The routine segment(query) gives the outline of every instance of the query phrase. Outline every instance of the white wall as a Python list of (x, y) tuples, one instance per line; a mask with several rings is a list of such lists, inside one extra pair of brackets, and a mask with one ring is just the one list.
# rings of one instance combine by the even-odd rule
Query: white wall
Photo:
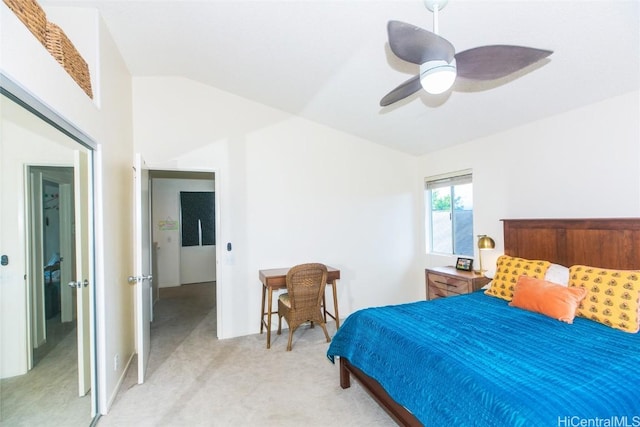
[[(152, 182), (152, 209), (153, 239), (157, 246), (157, 283), (159, 287), (174, 287), (182, 284), (212, 281), (216, 280), (216, 250), (216, 246), (187, 247), (181, 248), (180, 209), (180, 191), (214, 191), (214, 180), (154, 178)], [(159, 222), (169, 220), (176, 221), (178, 227), (173, 230), (164, 230), (159, 228)]]
[(133, 232), (132, 183), (132, 140), (131, 81), (130, 76), (103, 22), (95, 10), (77, 8), (45, 9), (70, 37), (89, 65), (96, 101), (91, 100), (8, 8), (0, 2), (1, 34), (0, 69), (5, 73), (100, 145), (100, 158), (96, 175), (96, 233), (99, 240), (96, 249), (96, 276), (97, 312), (99, 332), (98, 364), (101, 379), (99, 383), (102, 413), (115, 396), (116, 388), (127, 366), (123, 363), (115, 370), (113, 362), (115, 354), (123, 361), (127, 361), (134, 354), (133, 309), (133, 292), (126, 279), (133, 272), (131, 236)]
[[(317, 261), (342, 269), (339, 287), (340, 312), (344, 316), (361, 307), (424, 299), (424, 275), (419, 259), (420, 238), (415, 232), (420, 221), (421, 185), (415, 174), (417, 159), (192, 81), (176, 78), (134, 78), (134, 138), (136, 150), (142, 152), (151, 169), (189, 169), (215, 171), (220, 210), (216, 215), (218, 222), (218, 337), (225, 338), (259, 332), (261, 286), (258, 277), (258, 269), (290, 266), (300, 262)], [(228, 241), (233, 244), (233, 252), (222, 251)]]
[[(100, 39), (100, 97), (101, 107), (99, 121), (100, 133), (96, 138), (102, 145), (102, 170), (99, 175), (102, 193), (101, 203), (95, 208), (98, 213), (98, 226), (101, 232), (102, 252), (97, 260), (99, 278), (103, 284), (102, 295), (98, 294), (99, 320), (101, 324), (99, 342), (104, 342), (104, 347), (98, 349), (101, 364), (100, 371), (104, 376), (100, 383), (101, 408), (104, 413), (114, 400), (117, 388), (124, 377), (127, 362), (135, 352), (133, 289), (126, 280), (133, 272), (133, 245), (132, 238), (134, 234), (133, 183), (133, 160), (131, 90), (131, 77), (102, 19), (99, 23)], [(118, 368), (113, 368), (116, 355), (121, 362)]]
[[(521, 218), (563, 218), (640, 217), (640, 93), (635, 91), (594, 104), (455, 147), (423, 156), (420, 161), (420, 175), (424, 177), (468, 168), (473, 170), (474, 201), (474, 233), (491, 235), (496, 242), (496, 250), (483, 253), (483, 264), (494, 261), (503, 251), (503, 231), (500, 219)], [(428, 266), (452, 263), (452, 259), (432, 255), (425, 258)]]

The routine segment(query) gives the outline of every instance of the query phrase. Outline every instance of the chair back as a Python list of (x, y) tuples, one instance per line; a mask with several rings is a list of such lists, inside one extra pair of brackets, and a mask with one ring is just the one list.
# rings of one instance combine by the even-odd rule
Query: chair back
[(327, 281), (327, 269), (324, 264), (316, 263), (309, 263), (293, 266), (288, 272), (286, 278), (287, 291), (289, 295), (292, 310), (303, 310), (321, 306), (322, 299)]

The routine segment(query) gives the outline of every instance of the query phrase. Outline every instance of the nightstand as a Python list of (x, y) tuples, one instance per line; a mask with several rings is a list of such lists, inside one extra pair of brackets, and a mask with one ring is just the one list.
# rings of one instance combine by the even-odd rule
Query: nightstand
[(454, 266), (447, 266), (443, 267), (435, 267), (425, 270), (426, 282), (426, 294), (428, 300), (455, 295), (466, 294), (478, 290), (483, 286), (489, 283), (490, 279), (480, 274), (470, 271), (457, 270)]

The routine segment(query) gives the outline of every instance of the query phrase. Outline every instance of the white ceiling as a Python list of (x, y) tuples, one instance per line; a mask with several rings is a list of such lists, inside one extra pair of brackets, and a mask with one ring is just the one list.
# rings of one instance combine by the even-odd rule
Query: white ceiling
[(432, 30), (432, 13), (424, 7), (422, 0), (326, 0), (142, 1), (42, 0), (43, 6), (87, 6), (99, 9), (133, 76), (179, 76), (191, 79), (405, 152), (418, 155), (487, 135), (640, 88), (640, 4), (637, 0), (555, 1), (540, 0), (518, 1), (452, 0), (440, 14), (440, 35), (448, 39), (459, 51), (487, 44), (511, 44), (554, 50), (547, 62), (531, 68), (520, 77), (482, 86), (458, 80), (452, 93), (435, 96), (422, 92), (386, 108), (379, 107), (379, 101), (387, 92), (417, 73), (418, 66), (400, 61), (388, 50), (386, 28), (387, 20), (399, 20)]

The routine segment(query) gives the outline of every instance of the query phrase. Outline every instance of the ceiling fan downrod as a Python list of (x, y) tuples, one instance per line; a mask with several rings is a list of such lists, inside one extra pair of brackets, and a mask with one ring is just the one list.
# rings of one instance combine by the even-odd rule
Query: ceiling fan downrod
[(439, 36), (438, 15), (439, 11), (445, 7), (449, 0), (424, 0), (425, 7), (433, 12), (433, 33)]

